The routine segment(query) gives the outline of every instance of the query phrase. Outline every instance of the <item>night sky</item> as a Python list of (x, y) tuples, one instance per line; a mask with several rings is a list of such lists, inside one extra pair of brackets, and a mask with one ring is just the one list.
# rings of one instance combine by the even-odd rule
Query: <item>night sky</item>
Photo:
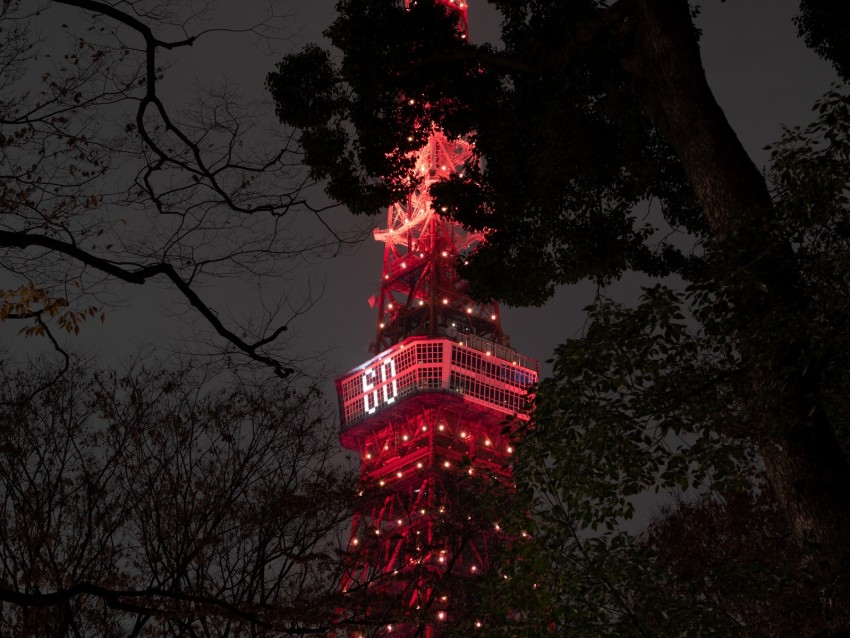
[[(792, 18), (796, 9), (794, 0), (714, 0), (704, 3), (698, 25), (703, 31), (703, 60), (718, 100), (758, 166), (763, 167), (768, 154), (761, 149), (779, 136), (782, 124), (803, 124), (811, 120), (811, 105), (835, 77), (831, 67), (813, 56), (796, 37)], [(295, 306), (308, 289), (317, 300), (312, 309), (291, 323), (291, 350), (301, 356), (323, 355), (323, 370), (331, 377), (345, 372), (369, 357), (367, 349), (375, 331), (376, 313), (366, 303), (379, 281), (383, 247), (369, 238), (357, 248), (349, 248), (337, 257), (295, 262), (287, 277), (265, 288), (269, 296), (290, 291)], [(256, 47), (250, 37), (231, 34), (216, 35), (182, 51), (167, 72), (164, 87), (177, 100), (193, 85), (226, 81), (237, 85), (243, 95), (269, 102), (263, 86), (265, 77), (283, 53), (309, 42), (323, 43), (321, 32), (333, 18), (334, 0), (272, 3), (276, 11), (289, 13), (271, 48)], [(192, 313), (173, 318), (167, 286), (146, 285), (143, 289), (121, 289), (124, 307), (110, 312), (105, 327), (85, 328), (75, 347), (98, 354), (104, 363), (136, 352), (141, 343), (178, 351), (185, 349), (180, 340), (191, 336), (202, 318)], [(545, 361), (558, 343), (579, 333), (584, 319), (581, 309), (592, 301), (596, 289), (588, 284), (562, 288), (543, 308), (503, 309), (503, 325), (518, 351)], [(254, 300), (246, 296), (243, 282), (221, 282), (200, 291), (203, 297), (233, 326), (238, 326), (244, 312), (252, 312)], [(473, 0), (469, 13), (472, 42), (498, 39), (498, 17), (482, 0)], [(209, 25), (222, 24), (233, 26), (247, 24), (266, 7), (262, 2), (224, 3), (220, 13), (210, 16)], [(340, 229), (364, 229), (385, 225), (385, 218), (354, 218), (340, 207), (325, 214), (325, 220)], [(628, 278), (611, 289), (608, 294), (627, 301), (635, 299), (641, 282)], [(293, 218), (295, 232), (310, 232), (316, 225), (302, 215)], [(19, 350), (21, 343), (7, 325), (0, 333)], [(327, 202), (319, 190), (310, 196), (316, 206)], [(270, 124), (274, 124), (273, 105), (265, 104)]]

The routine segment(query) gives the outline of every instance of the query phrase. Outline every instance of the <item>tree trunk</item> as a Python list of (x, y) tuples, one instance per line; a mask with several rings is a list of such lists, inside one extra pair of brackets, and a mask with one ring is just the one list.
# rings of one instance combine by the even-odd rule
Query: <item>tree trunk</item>
[(725, 117), (707, 83), (687, 0), (622, 0), (631, 3), (627, 37), (633, 37), (631, 53), (623, 62), (641, 108), (673, 146), (703, 207), (711, 229), (710, 250), (730, 264), (729, 280), (717, 283), (729, 292), (735, 305), (733, 324), (757, 410), (753, 417), (770, 482), (788, 518), (795, 537), (819, 578), (825, 604), (833, 615), (836, 633), (850, 628), (850, 468), (839, 447), (819, 399), (819, 365), (811, 360), (808, 337), (804, 328), (808, 302), (792, 250), (779, 231), (767, 186)]

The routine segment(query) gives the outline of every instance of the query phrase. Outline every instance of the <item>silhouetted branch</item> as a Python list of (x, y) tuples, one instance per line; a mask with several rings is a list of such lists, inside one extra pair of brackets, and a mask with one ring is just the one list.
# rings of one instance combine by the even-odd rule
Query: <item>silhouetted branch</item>
[[(285, 324), (277, 328), (272, 335), (253, 344), (248, 343), (224, 326), (212, 309), (202, 301), (193, 288), (183, 279), (172, 265), (165, 263), (147, 265), (131, 270), (83, 250), (77, 246), (51, 237), (26, 233), (11, 233), (7, 231), (0, 231), (0, 246), (22, 248), (36, 246), (62, 253), (127, 283), (142, 285), (149, 279), (162, 275), (172, 282), (192, 306), (207, 320), (217, 333), (253, 359), (273, 368), (278, 376), (285, 377), (293, 372), (294, 368), (282, 366), (281, 362), (257, 352), (258, 348), (268, 344), (288, 329)], [(51, 336), (54, 345), (58, 346)]]

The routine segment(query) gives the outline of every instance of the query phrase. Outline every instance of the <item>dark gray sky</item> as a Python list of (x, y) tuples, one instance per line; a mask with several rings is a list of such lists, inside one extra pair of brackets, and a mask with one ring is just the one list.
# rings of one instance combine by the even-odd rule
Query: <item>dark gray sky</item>
[[(811, 119), (811, 105), (835, 77), (830, 67), (815, 57), (797, 40), (792, 20), (796, 8), (794, 0), (711, 0), (704, 3), (698, 25), (703, 31), (703, 58), (710, 82), (722, 107), (757, 164), (762, 167), (767, 159), (763, 147), (778, 138), (782, 124), (803, 124)], [(360, 248), (330, 259), (294, 264), (289, 277), (272, 286), (269, 296), (289, 290), (304, 290), (308, 282), (317, 300), (311, 311), (293, 322), (293, 347), (301, 354), (325, 354), (327, 371), (340, 375), (369, 357), (367, 349), (375, 331), (376, 313), (366, 304), (380, 277), (383, 246), (368, 238)], [(262, 83), (281, 53), (312, 41), (321, 42), (321, 32), (333, 18), (334, 0), (273, 2), (274, 9), (291, 14), (273, 53), (256, 49), (248, 38), (230, 35), (211, 38), (189, 50), (181, 50), (179, 59), (166, 75), (167, 86), (176, 96), (195, 83), (214, 83), (224, 79), (240, 87), (242, 94), (267, 100)], [(145, 289), (126, 291), (125, 309), (111, 312), (105, 328), (84, 329), (79, 346), (107, 356), (114, 353), (132, 353), (141, 342), (175, 347), (174, 326), (180, 324), (188, 335), (202, 319), (191, 314), (175, 324), (163, 311), (164, 290), (145, 285)], [(579, 333), (584, 319), (581, 309), (593, 300), (594, 288), (588, 285), (563, 287), (544, 308), (503, 309), (503, 323), (517, 349), (542, 361), (550, 357), (556, 344)], [(253, 302), (241, 282), (224, 282), (200, 291), (210, 304), (218, 308), (231, 325), (239, 325), (241, 312)], [(483, 0), (472, 0), (470, 11), (471, 40), (479, 42), (498, 38), (498, 18)], [(223, 13), (210, 17), (210, 24), (245, 25), (261, 12), (266, 4), (247, 0), (241, 3), (224, 3)], [(356, 218), (341, 209), (327, 214), (327, 219), (341, 228), (384, 226), (385, 219)], [(634, 299), (640, 283), (628, 280), (613, 289), (615, 296)], [(271, 109), (267, 107), (269, 122), (274, 123)], [(322, 201), (321, 193), (315, 193), (316, 203)], [(0, 333), (9, 335), (8, 325)]]

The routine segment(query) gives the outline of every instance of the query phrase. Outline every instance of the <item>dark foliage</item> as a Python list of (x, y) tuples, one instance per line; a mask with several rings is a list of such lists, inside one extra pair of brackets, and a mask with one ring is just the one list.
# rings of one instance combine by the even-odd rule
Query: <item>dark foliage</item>
[(122, 373), (75, 363), (47, 392), (33, 393), (33, 388), (54, 377), (56, 371), (38, 361), (28, 370), (0, 363), (0, 563), (0, 632), (5, 635), (74, 636), (202, 635), (213, 636), (300, 635), (329, 625), (337, 600), (339, 527), (346, 518), (353, 478), (332, 465), (328, 413), (314, 387), (302, 389), (281, 381), (256, 385), (209, 375), (198, 364), (161, 368), (148, 361)]

